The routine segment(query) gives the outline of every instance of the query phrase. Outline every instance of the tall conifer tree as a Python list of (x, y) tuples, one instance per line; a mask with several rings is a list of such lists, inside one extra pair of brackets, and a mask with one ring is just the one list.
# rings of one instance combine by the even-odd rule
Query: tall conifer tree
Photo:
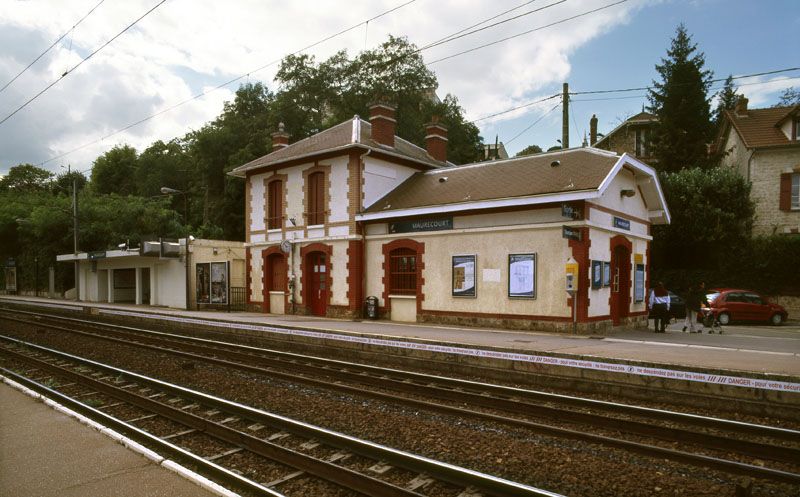
[(733, 78), (730, 74), (726, 79), (723, 87), (718, 94), (718, 102), (715, 111), (714, 121), (716, 126), (719, 127), (721, 122), (722, 116), (724, 110), (734, 110), (739, 95), (736, 88), (733, 83)]
[(705, 60), (704, 54), (699, 51), (682, 23), (677, 29), (666, 58), (656, 67), (662, 81), (654, 81), (648, 96), (650, 104), (648, 110), (658, 116), (659, 120), (651, 137), (653, 154), (658, 161), (658, 170), (672, 172), (687, 168), (710, 166), (707, 150), (707, 146), (713, 138), (714, 128), (711, 118), (710, 103), (708, 92), (713, 76), (712, 72), (704, 68)]

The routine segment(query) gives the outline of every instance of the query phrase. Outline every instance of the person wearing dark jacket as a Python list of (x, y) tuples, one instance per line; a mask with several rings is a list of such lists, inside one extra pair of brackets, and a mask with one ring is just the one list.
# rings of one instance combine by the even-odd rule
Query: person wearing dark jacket
[(666, 326), (669, 319), (670, 299), (669, 294), (662, 282), (658, 282), (657, 286), (650, 291), (649, 307), (654, 317), (654, 327), (656, 333), (664, 333), (666, 330)]
[(683, 329), (684, 333), (689, 328), (689, 333), (702, 333), (702, 329), (695, 331), (694, 322), (694, 318), (700, 311), (703, 306), (709, 307), (709, 303), (706, 294), (704, 282), (700, 282), (698, 285), (690, 287), (690, 289), (686, 299), (686, 320)]

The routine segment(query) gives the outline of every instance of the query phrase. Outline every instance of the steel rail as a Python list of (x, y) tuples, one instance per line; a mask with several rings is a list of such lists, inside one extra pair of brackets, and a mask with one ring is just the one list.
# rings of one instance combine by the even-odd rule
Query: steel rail
[[(220, 341), (106, 323), (58, 316), (53, 319), (62, 320), (111, 329), (107, 331), (121, 330), (159, 337), (165, 340), (172, 340), (185, 346), (187, 342), (206, 344), (212, 347), (226, 347), (235, 352), (246, 351), (251, 358), (263, 359), (265, 354), (291, 363), (293, 368), (306, 368), (302, 362), (320, 364), (322, 369), (330, 374), (334, 372), (330, 365), (336, 365), (347, 371), (365, 371), (381, 378), (391, 375), (413, 382), (417, 385), (430, 385), (435, 382), (457, 391), (478, 391), (484, 398), (486, 390), (501, 398), (508, 397), (549, 402), (556, 402), (583, 408), (599, 410), (616, 414), (623, 413), (629, 415), (682, 423), (704, 428), (712, 428), (726, 431), (774, 438), (800, 444), (800, 431), (790, 429), (665, 410), (553, 393), (420, 373), (349, 362)], [(75, 333), (87, 333), (82, 331), (50, 325), (40, 324), (52, 328)], [(19, 311), (28, 314), (52, 318), (51, 315), (26, 311)], [(199, 347), (196, 349), (218, 354), (219, 350)], [(14, 318), (7, 318), (28, 324), (26, 321)], [(318, 373), (319, 369), (307, 372)], [(107, 339), (110, 337), (97, 337)]]
[[(379, 461), (385, 461), (395, 466), (419, 473), (424, 473), (433, 477), (465, 488), (471, 486), (492, 496), (533, 496), (560, 497), (558, 494), (501, 478), (402, 451), (275, 414), (184, 387), (105, 364), (0, 334), (0, 340), (37, 350), (104, 371), (111, 374), (125, 376), (137, 382), (154, 388), (235, 414), (241, 417), (280, 429), (306, 438), (319, 440), (333, 446)], [(8, 348), (0, 348), (0, 352), (7, 353)]]
[(109, 415), (101, 411), (69, 397), (53, 389), (25, 377), (4, 367), (0, 367), (3, 376), (10, 378), (19, 383), (105, 426), (127, 435), (139, 442), (154, 448), (158, 452), (179, 462), (188, 463), (200, 468), (203, 473), (211, 475), (231, 488), (252, 492), (256, 495), (271, 497), (285, 497), (284, 494), (274, 491), (177, 446), (136, 427)]
[[(311, 378), (307, 378), (216, 358), (201, 356), (186, 352), (176, 351), (152, 345), (135, 344), (138, 346), (247, 371), (270, 375), (291, 381), (298, 381), (326, 388), (332, 388), (354, 395), (367, 395), (384, 400), (460, 416), (469, 416), (527, 428), (547, 435), (601, 444), (657, 458), (665, 458), (693, 465), (753, 476), (770, 478), (776, 475), (783, 482), (787, 478), (793, 481), (798, 476), (791, 473), (708, 456), (670, 449), (573, 430), (564, 429), (538, 423), (455, 407), (386, 394), (343, 385), (332, 384)], [(682, 441), (679, 435), (683, 433), (687, 440), (700, 441), (720, 449), (742, 453), (748, 450), (765, 457), (772, 459), (784, 460), (790, 464), (798, 461), (796, 449), (766, 445), (743, 441), (739, 442), (745, 450), (736, 447), (738, 441), (664, 427), (655, 427), (644, 425), (643, 430), (652, 436), (658, 436), (658, 431), (671, 433), (676, 441)], [(503, 399), (482, 398), (477, 394), (477, 400), (481, 400), (487, 408), (510, 401)], [(406, 385), (415, 390), (426, 389), (425, 385)], [(127, 344), (131, 343), (116, 338), (104, 337), (108, 340)], [(445, 389), (442, 394), (455, 393)], [(775, 451), (777, 455), (769, 455), (770, 450)], [(532, 405), (532, 410), (540, 407)]]
[[(311, 375), (328, 374), (336, 378), (380, 388), (386, 388), (416, 395), (424, 394), (434, 397), (527, 416), (547, 417), (561, 422), (582, 423), (614, 430), (671, 441), (695, 443), (708, 448), (734, 452), (752, 457), (769, 459), (793, 464), (800, 460), (800, 449), (737, 439), (665, 426), (654, 425), (628, 419), (614, 418), (538, 405), (533, 403), (460, 390), (448, 389), (430, 385), (370, 376), (341, 370), (321, 369), (290, 361), (286, 367), (301, 370)], [(527, 428), (548, 434), (556, 434), (586, 441), (584, 436), (575, 435), (578, 431), (552, 431), (549, 426), (520, 419), (497, 416), (464, 408), (417, 400), (345, 385), (312, 377), (278, 371), (272, 368), (234, 362), (218, 357), (223, 356), (240, 360), (260, 360), (261, 356), (229, 350), (215, 350), (205, 345), (197, 345), (183, 341), (155, 339), (151, 337), (144, 338), (157, 344), (148, 344), (130, 340), (99, 335), (92, 332), (59, 328), (65, 331), (196, 360), (318, 387), (336, 390), (358, 396), (367, 396), (385, 401), (414, 406), (458, 416), (470, 416)], [(165, 343), (212, 354), (212, 356), (201, 355), (165, 347)]]
[(20, 360), (87, 386), (97, 391), (161, 416), (272, 460), (318, 477), (368, 496), (377, 495), (391, 497), (424, 497), (417, 493), (328, 462), (285, 448), (275, 444), (154, 400), (52, 364), (11, 351), (3, 351)]

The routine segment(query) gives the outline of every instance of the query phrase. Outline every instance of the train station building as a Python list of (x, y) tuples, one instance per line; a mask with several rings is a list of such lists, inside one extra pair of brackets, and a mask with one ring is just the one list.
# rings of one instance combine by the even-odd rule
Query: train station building
[[(363, 316), (366, 297), (376, 296), (378, 316), (397, 321), (465, 324), (524, 329), (570, 329), (575, 319), (581, 329), (640, 323), (646, 320), (645, 290), (649, 287), (651, 225), (669, 223), (670, 215), (654, 169), (629, 155), (586, 147), (522, 157), (456, 166), (447, 161), (447, 128), (436, 121), (427, 125), (424, 149), (395, 136), (395, 109), (388, 104), (372, 105), (369, 122), (357, 117), (290, 145), (288, 132), (282, 128), (273, 134), (273, 151), (230, 172), (246, 180), (246, 256), (247, 300), (251, 310), (350, 318)], [(569, 273), (574, 293), (567, 292)]]

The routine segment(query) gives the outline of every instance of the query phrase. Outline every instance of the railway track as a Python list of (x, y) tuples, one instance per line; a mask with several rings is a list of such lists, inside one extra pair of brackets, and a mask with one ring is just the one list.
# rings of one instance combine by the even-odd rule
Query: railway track
[[(456, 495), (461, 497), (496, 496), (557, 496), (557, 494), (387, 447), (125, 370), (9, 337), (2, 337), (1, 354), (25, 370), (20, 373), (0, 367), (2, 374), (142, 443), (194, 467), (224, 485), (252, 495), (281, 496), (281, 487), (300, 480), (317, 479), (359, 495), (397, 497)], [(271, 480), (259, 481), (247, 475), (272, 474)], [(144, 423), (163, 434), (156, 435), (138, 426)], [(228, 469), (226, 461), (235, 457), (238, 462)], [(242, 454), (247, 454), (250, 462), (242, 463)], [(110, 412), (120, 413), (125, 419), (114, 416)], [(252, 456), (258, 456), (258, 462), (252, 462)], [(305, 480), (305, 488), (314, 487)]]
[[(606, 445), (645, 455), (752, 477), (799, 484), (800, 478), (796, 472), (800, 458), (800, 432), (794, 430), (562, 395), (384, 368), (192, 337), (63, 317), (53, 318), (36, 313), (29, 313), (38, 326), (176, 355), (192, 361), (212, 363), (253, 373), (267, 375), (285, 380), (450, 414), (463, 418), (471, 417), (533, 430), (547, 435)], [(641, 442), (646, 438), (694, 448), (692, 452)], [(597, 430), (633, 436), (634, 440), (596, 434)], [(779, 468), (766, 468), (763, 459), (779, 463)], [(458, 405), (430, 402), (430, 398), (449, 401)], [(578, 425), (581, 429), (563, 428), (564, 424)], [(542, 423), (540, 419), (557, 421), (557, 425)], [(29, 323), (31, 319), (8, 318)], [(747, 463), (748, 458), (757, 464)]]

